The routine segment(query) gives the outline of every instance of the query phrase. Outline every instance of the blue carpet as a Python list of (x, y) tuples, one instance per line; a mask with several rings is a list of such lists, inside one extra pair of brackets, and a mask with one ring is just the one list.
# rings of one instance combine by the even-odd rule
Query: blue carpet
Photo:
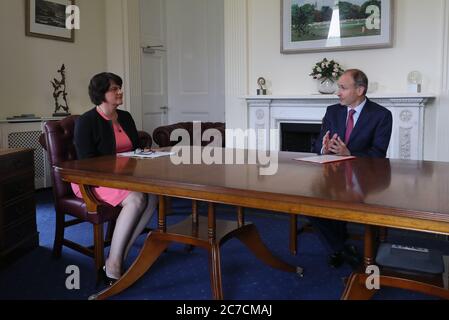
[[(288, 249), (289, 216), (285, 215), (251, 210), (246, 214), (246, 220), (255, 223), (264, 242), (268, 247), (286, 262), (304, 267), (305, 273), (304, 277), (270, 268), (261, 262), (238, 240), (232, 239), (222, 247), (221, 258), (223, 289), (225, 298), (235, 300), (258, 300), (339, 299), (344, 289), (343, 278), (349, 276), (350, 268), (346, 266), (336, 270), (328, 267), (326, 251), (314, 233), (304, 233), (299, 238), (298, 256), (291, 256)], [(61, 258), (56, 260), (51, 257), (55, 222), (51, 190), (37, 191), (37, 222), (40, 235), (40, 246), (0, 270), (0, 299), (86, 299), (101, 288), (95, 288), (95, 276), (93, 270), (93, 260), (65, 247)], [(192, 300), (211, 299), (207, 251), (197, 248), (191, 252), (186, 252), (184, 245), (172, 245), (137, 283), (112, 299), (167, 300)], [(398, 289), (383, 288), (374, 299), (431, 299), (431, 297)], [(84, 244), (90, 244), (92, 240), (92, 227), (86, 223), (68, 229), (66, 236)], [(79, 266), (81, 274), (81, 288), (77, 290), (69, 290), (65, 288), (66, 268), (69, 264)], [(174, 223), (185, 218), (189, 203), (185, 200), (173, 201), (175, 214), (168, 216), (168, 224)], [(217, 210), (218, 217), (224, 219), (235, 219), (234, 208), (220, 205)], [(146, 236), (142, 235), (135, 244), (126, 263), (130, 265), (137, 255)], [(156, 223), (156, 214), (150, 223), (153, 228)], [(442, 242), (443, 247), (447, 247), (447, 242)], [(201, 207), (202, 212), (207, 208)], [(362, 243), (355, 243), (360, 247)]]

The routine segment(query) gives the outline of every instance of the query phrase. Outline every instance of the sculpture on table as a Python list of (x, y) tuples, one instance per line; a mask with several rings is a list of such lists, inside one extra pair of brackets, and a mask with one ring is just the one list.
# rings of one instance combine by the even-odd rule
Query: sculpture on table
[[(57, 80), (55, 77), (51, 82), (53, 86), (54, 90), (53, 95), (55, 102), (55, 111), (52, 116), (66, 116), (70, 115), (69, 110), (67, 99), (66, 85), (65, 74), (65, 65), (63, 64), (59, 70), (57, 72), (61, 74), (61, 80)], [(60, 96), (64, 102), (65, 105), (59, 103), (59, 102)], [(62, 108), (63, 112), (59, 112)]]

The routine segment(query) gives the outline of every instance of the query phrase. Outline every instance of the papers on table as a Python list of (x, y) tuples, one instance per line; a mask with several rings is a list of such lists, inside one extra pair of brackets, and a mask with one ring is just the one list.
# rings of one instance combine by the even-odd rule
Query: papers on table
[(325, 163), (335, 162), (353, 159), (356, 157), (352, 156), (346, 156), (328, 155), (318, 155), (320, 156), (316, 156), (301, 158), (296, 158), (292, 160), (311, 162), (314, 163), (326, 164)]
[(128, 152), (118, 153), (117, 156), (125, 157), (144, 158), (156, 158), (165, 156), (169, 156), (175, 154), (175, 152), (171, 152), (153, 151), (143, 151), (139, 152), (132, 151)]

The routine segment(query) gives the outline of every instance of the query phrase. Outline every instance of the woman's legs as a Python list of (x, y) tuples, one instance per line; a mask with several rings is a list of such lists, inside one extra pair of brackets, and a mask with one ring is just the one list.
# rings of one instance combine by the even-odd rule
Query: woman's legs
[(122, 265), (124, 258), (124, 253), (128, 245), (130, 238), (132, 237), (137, 224), (140, 223), (142, 213), (147, 204), (147, 198), (146, 194), (135, 192), (131, 192), (122, 202), (122, 209), (117, 219), (112, 238), (109, 256), (106, 262), (107, 275), (112, 278), (119, 278), (121, 275)]
[(123, 256), (123, 261), (125, 261), (128, 255), (129, 251), (137, 238), (148, 224), (156, 208), (158, 201), (158, 197), (152, 194), (147, 194), (147, 205), (143, 212), (142, 213), (140, 218), (128, 243)]

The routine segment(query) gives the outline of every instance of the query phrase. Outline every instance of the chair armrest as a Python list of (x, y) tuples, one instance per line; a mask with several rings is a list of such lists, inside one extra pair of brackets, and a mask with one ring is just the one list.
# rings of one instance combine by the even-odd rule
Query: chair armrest
[(188, 131), (190, 137), (192, 134), (192, 128), (193, 126), (191, 122), (180, 122), (182, 123), (178, 123), (170, 125), (161, 126), (157, 128), (153, 131), (153, 137), (155, 141), (159, 146), (160, 147), (166, 147), (173, 146), (181, 142), (181, 138), (178, 139), (178, 141), (170, 141), (170, 136), (173, 131), (177, 129), (183, 129)]

